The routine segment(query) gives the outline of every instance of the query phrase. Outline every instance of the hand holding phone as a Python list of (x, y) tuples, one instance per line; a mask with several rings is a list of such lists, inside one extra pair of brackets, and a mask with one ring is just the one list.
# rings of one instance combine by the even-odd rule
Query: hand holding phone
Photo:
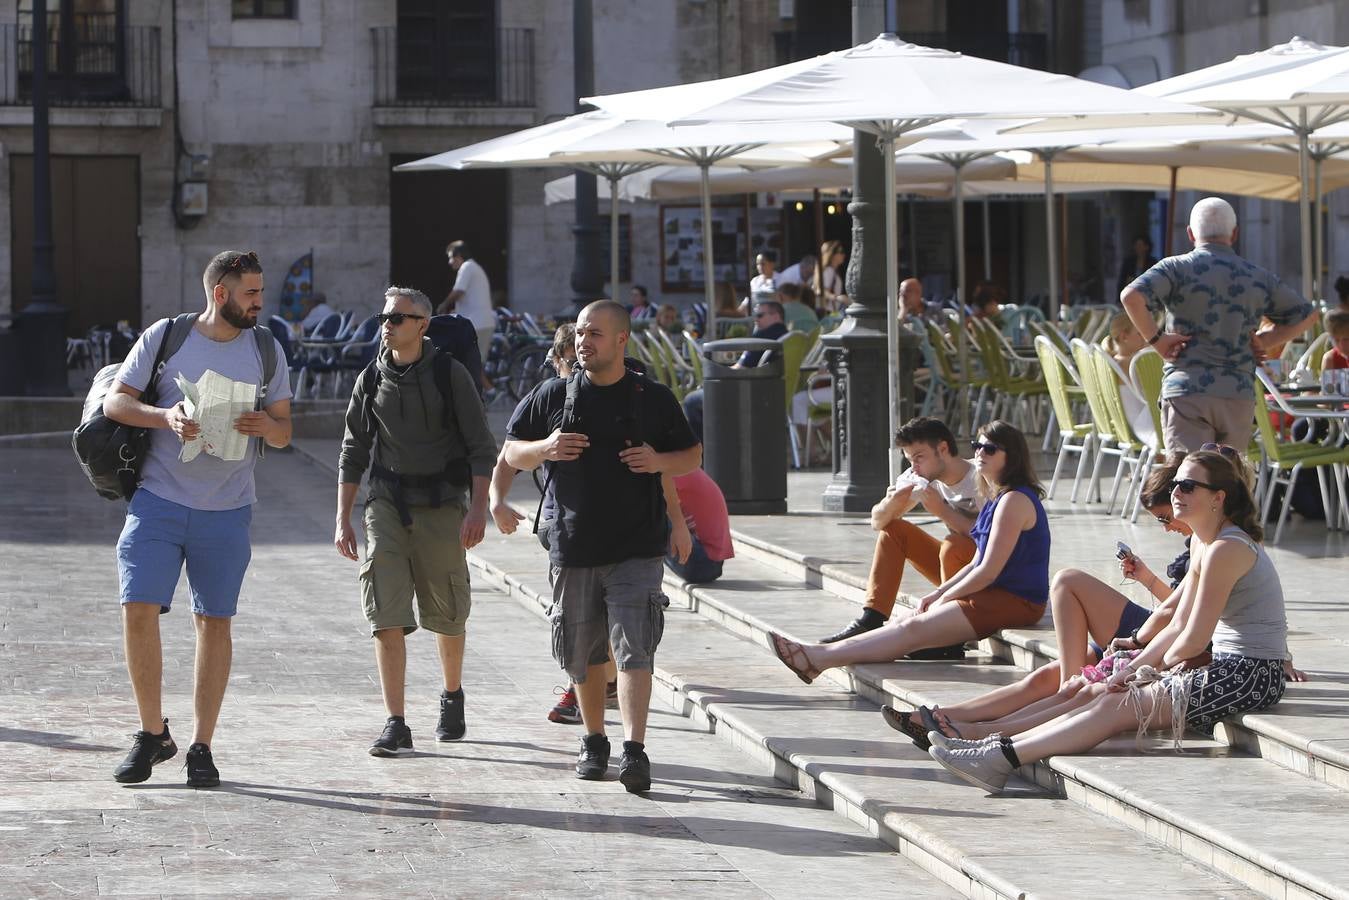
[(1133, 556), (1131, 549), (1127, 545), (1122, 542), (1117, 542), (1117, 558), (1123, 560), (1132, 556)]

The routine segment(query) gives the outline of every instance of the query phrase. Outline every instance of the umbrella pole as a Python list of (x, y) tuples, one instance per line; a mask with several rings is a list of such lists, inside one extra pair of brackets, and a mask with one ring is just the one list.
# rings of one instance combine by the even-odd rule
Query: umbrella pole
[(1300, 114), (1300, 124), (1298, 130), (1300, 193), (1301, 245), (1302, 281), (1301, 290), (1304, 296), (1312, 296), (1313, 277), (1310, 193), (1310, 154), (1306, 108), (1302, 107)]
[(1053, 185), (1052, 163), (1054, 152), (1041, 150), (1040, 154), (1044, 164), (1045, 182), (1045, 201), (1048, 255), (1049, 281), (1049, 307), (1048, 311), (1050, 322), (1058, 325), (1060, 310), (1059, 295), (1058, 246)]
[(1324, 277), (1324, 258), (1325, 244), (1323, 229), (1321, 181), (1324, 156), (1318, 152), (1313, 161), (1313, 207), (1314, 261), (1313, 278), (1315, 287), (1312, 300), (1320, 300), (1325, 293), (1322, 281)]
[(971, 436), (971, 421), (969, 376), (970, 369), (968, 338), (966, 326), (966, 295), (965, 232), (963, 186), (963, 162), (953, 162), (954, 174), (953, 190), (956, 243), (956, 295), (958, 314), (958, 332), (957, 341), (960, 376), (965, 382), (962, 391), (964, 398), (960, 404), (959, 437)]
[(617, 173), (609, 173), (607, 177), (610, 193), (610, 264), (611, 298), (618, 302), (622, 302), (619, 297), (620, 257), (619, 225), (620, 221), (618, 189), (618, 183), (620, 179)]
[(892, 483), (900, 471), (898, 449), (893, 444), (893, 437), (897, 430), (897, 406), (900, 396), (899, 385), (898, 344), (898, 222), (897, 224), (894, 130), (887, 127), (881, 138), (880, 147), (884, 162), (884, 182), (886, 265), (886, 302), (885, 306), (888, 372), (888, 404), (889, 476)]
[(699, 161), (701, 184), (703, 254), (703, 273), (706, 310), (706, 333), (703, 340), (716, 340), (716, 319), (714, 277), (714, 256), (712, 242), (713, 232), (711, 214), (710, 162), (705, 159)]

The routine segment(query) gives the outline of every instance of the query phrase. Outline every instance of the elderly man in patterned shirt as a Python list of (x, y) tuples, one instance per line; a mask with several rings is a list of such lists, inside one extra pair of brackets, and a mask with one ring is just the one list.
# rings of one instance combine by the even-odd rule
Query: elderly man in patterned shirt
[[(1310, 328), (1316, 317), (1314, 306), (1270, 272), (1238, 256), (1232, 246), (1237, 236), (1236, 213), (1225, 200), (1210, 197), (1199, 201), (1192, 210), (1187, 231), (1195, 250), (1159, 261), (1122, 291), (1121, 301), (1135, 327), (1166, 360), (1162, 397), (1164, 435), (1168, 452), (1195, 451), (1208, 441), (1245, 449), (1253, 435), (1255, 408), (1254, 375), (1258, 355)], [(1159, 329), (1153, 316), (1164, 311), (1165, 325)], [(1262, 317), (1270, 323), (1260, 328)]]

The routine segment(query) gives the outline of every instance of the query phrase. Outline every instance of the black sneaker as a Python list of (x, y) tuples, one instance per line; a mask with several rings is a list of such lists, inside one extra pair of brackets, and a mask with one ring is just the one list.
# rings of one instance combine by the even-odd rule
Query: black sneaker
[(604, 734), (592, 734), (582, 738), (582, 748), (575, 765), (575, 770), (579, 779), (587, 780), (602, 780), (607, 771), (610, 754), (610, 742)]
[(630, 793), (644, 793), (649, 791), (651, 787), (651, 768), (649, 759), (645, 751), (625, 748), (619, 763), (619, 780)]
[(904, 656), (903, 659), (912, 660), (963, 660), (965, 656), (965, 647), (963, 642), (947, 646), (927, 648), (914, 651)]
[(452, 693), (443, 690), (440, 697), (440, 714), (435, 734), (438, 741), (458, 741), (464, 737), (466, 730), (464, 714), (464, 696), (462, 687)]
[(186, 759), (187, 777), (187, 785), (194, 788), (213, 787), (220, 785), (220, 778), (218, 770), (214, 763), (211, 751), (205, 743), (193, 743), (189, 748)]
[(381, 735), (369, 749), (370, 755), (378, 757), (393, 757), (410, 755), (413, 751), (412, 733), (402, 717), (391, 717), (386, 720), (385, 727)]
[(154, 765), (174, 757), (178, 749), (170, 734), (167, 718), (164, 718), (164, 730), (158, 736), (142, 730), (133, 734), (133, 747), (123, 761), (114, 771), (114, 781), (126, 784), (141, 783), (149, 778)]
[(820, 643), (831, 643), (836, 642), (875, 630), (886, 623), (887, 618), (873, 609), (864, 609), (856, 620), (843, 629), (831, 635), (821, 639)]

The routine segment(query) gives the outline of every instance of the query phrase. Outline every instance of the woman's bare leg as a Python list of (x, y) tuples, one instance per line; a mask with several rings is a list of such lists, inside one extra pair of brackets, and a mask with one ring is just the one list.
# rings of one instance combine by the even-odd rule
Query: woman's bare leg
[[(1012, 746), (1023, 765), (1051, 756), (1085, 752), (1117, 734), (1135, 730), (1139, 721), (1126, 692), (1105, 692), (1085, 707), (1035, 727), (1015, 738)], [(1154, 722), (1170, 723), (1171, 703), (1169, 694), (1162, 689), (1159, 682), (1148, 687), (1144, 710), (1151, 711), (1153, 703), (1159, 707), (1152, 718)]]
[(1079, 680), (1063, 687), (1058, 694), (999, 720), (957, 727), (965, 738), (976, 739), (995, 733), (1011, 736), (1023, 733), (1039, 725), (1080, 709), (1089, 704), (1104, 692), (1104, 688), (1085, 685)]
[(978, 636), (956, 602), (946, 602), (934, 605), (925, 612), (895, 619), (881, 627), (861, 635), (831, 644), (802, 644), (813, 666), (821, 669), (865, 662), (890, 662), (918, 649), (946, 646), (959, 642), (973, 639)]
[(1124, 610), (1129, 601), (1123, 594), (1096, 578), (1078, 569), (1068, 568), (1056, 573), (1051, 587), (1050, 600), (1059, 654), (1060, 682), (1065, 683), (1093, 661), (1088, 658), (1088, 637), (1092, 638), (1102, 647), (1107, 646), (1114, 636)]
[[(1053, 697), (1059, 686), (1059, 666), (1055, 661), (1044, 665), (1011, 684), (993, 690), (972, 699), (940, 708), (940, 713), (952, 721), (960, 723), (987, 722), (1015, 713), (1036, 702)], [(960, 731), (964, 734), (964, 726), (959, 724)]]

